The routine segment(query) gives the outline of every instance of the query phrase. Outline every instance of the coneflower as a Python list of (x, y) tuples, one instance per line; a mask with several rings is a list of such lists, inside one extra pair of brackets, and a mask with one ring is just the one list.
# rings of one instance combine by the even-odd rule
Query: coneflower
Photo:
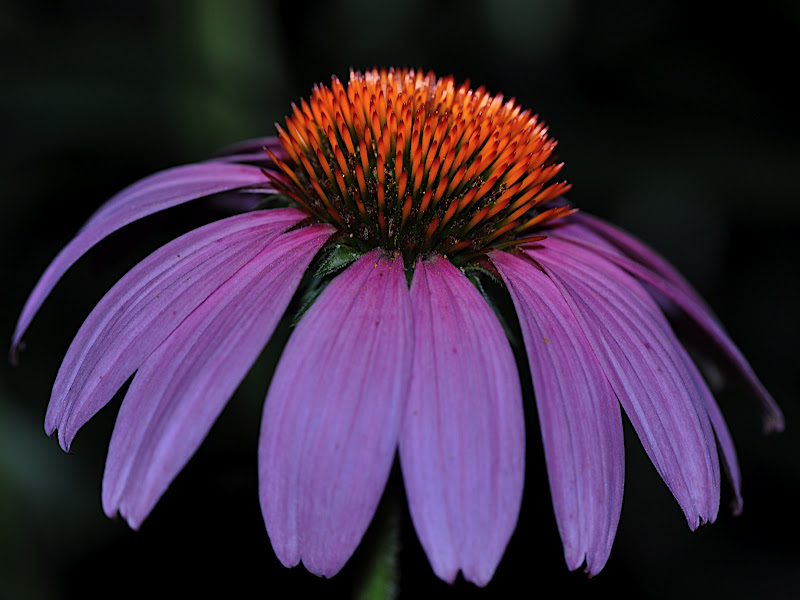
[[(288, 567), (303, 562), (312, 573), (332, 577), (357, 548), (374, 514), (398, 451), (412, 522), (436, 575), (451, 583), (459, 573), (480, 586), (490, 581), (518, 521), (524, 481), (525, 434), (522, 394), (514, 354), (488, 295), (504, 287), (513, 301), (532, 378), (554, 508), (568, 567), (597, 574), (607, 562), (620, 514), (624, 473), (621, 405), (659, 474), (675, 497), (692, 529), (716, 518), (720, 499), (720, 461), (731, 480), (737, 510), (741, 506), (740, 477), (733, 443), (714, 397), (664, 315), (689, 321), (727, 372), (744, 378), (761, 402), (768, 431), (784, 427), (779, 409), (703, 301), (671, 266), (629, 234), (569, 206), (561, 196), (570, 185), (552, 181), (563, 166), (552, 159), (556, 144), (541, 121), (512, 100), (414, 70), (375, 70), (315, 87), (310, 98), (295, 106), (276, 137), (245, 142), (211, 161), (167, 170), (135, 183), (104, 204), (47, 269), (21, 313), (13, 350), (52, 287), (75, 261), (106, 235), (146, 215), (201, 197), (229, 191), (260, 200), (253, 209), (188, 232), (150, 255), (120, 280), (92, 311), (73, 341), (58, 373), (46, 418), (46, 429), (67, 451), (78, 429), (103, 407), (134, 372), (113, 430), (103, 482), (103, 509), (138, 528), (198, 446), (265, 345), (300, 287), (308, 299), (278, 364), (266, 398), (259, 445), (260, 500), (267, 531), (278, 558)], [(486, 277), (501, 285), (484, 290)]]

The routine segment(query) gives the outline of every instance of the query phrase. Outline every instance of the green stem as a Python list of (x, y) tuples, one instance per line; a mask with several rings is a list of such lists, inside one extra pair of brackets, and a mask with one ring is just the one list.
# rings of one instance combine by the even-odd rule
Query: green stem
[(354, 590), (354, 597), (358, 600), (394, 600), (398, 594), (399, 570), (398, 554), (400, 543), (400, 527), (401, 523), (400, 508), (396, 486), (390, 485), (377, 511), (376, 517), (361, 546), (361, 561), (358, 565)]

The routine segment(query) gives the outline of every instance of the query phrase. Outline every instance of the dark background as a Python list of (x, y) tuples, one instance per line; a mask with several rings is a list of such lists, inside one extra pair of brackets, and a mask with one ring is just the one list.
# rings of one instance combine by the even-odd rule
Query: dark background
[[(312, 84), (355, 68), (396, 65), (422, 67), (514, 97), (548, 121), (573, 185), (569, 200), (636, 233), (674, 262), (707, 298), (786, 413), (786, 433), (762, 437), (757, 409), (743, 390), (733, 386), (718, 395), (740, 452), (745, 504), (743, 515), (731, 517), (726, 488), (718, 522), (692, 533), (628, 427), (626, 493), (616, 543), (604, 572), (592, 579), (566, 570), (553, 516), (534, 411), (529, 410), (527, 487), (518, 527), (492, 583), (483, 591), (460, 580), (452, 588), (434, 577), (404, 514), (401, 595), (506, 597), (519, 587), (530, 596), (609, 594), (643, 598), (800, 597), (797, 502), (800, 483), (797, 392), (800, 187), (800, 121), (794, 87), (798, 76), (800, 5), (794, 0), (765, 0), (741, 10), (727, 3), (675, 2), (473, 0), (440, 2), (196, 0), (123, 2), (26, 0), (0, 3), (0, 307), (0, 338), (9, 340), (22, 303), (47, 264), (100, 203), (133, 180), (168, 166), (197, 161), (234, 140), (271, 134), (293, 100), (308, 95)], [(82, 320), (112, 282), (151, 250), (198, 221), (197, 211), (187, 207), (127, 228), (81, 261), (55, 290), (30, 329), (20, 367), (0, 366), (0, 598), (138, 597), (213, 592), (260, 597), (349, 595), (355, 570), (351, 564), (332, 581), (319, 580), (301, 568), (286, 571), (273, 556), (257, 500), (256, 449), (261, 406), (279, 344), (270, 347), (223, 414), (204, 445), (137, 533), (105, 517), (99, 504), (102, 469), (119, 397), (86, 427), (67, 456), (43, 432), (43, 417), (58, 365)]]

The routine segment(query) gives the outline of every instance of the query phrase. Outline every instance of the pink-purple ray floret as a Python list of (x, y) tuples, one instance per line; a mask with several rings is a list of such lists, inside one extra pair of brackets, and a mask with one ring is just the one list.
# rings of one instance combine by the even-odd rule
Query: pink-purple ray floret
[[(522, 503), (525, 451), (523, 399), (513, 351), (495, 311), (468, 278), (445, 257), (434, 254), (404, 266), (402, 256), (375, 247), (333, 277), (300, 320), (284, 350), (265, 401), (258, 452), (259, 495), (266, 528), (278, 558), (288, 567), (301, 563), (323, 577), (336, 574), (356, 550), (375, 512), (398, 452), (413, 525), (436, 575), (451, 583), (459, 572), (479, 586), (490, 582), (515, 528)], [(691, 321), (706, 349), (728, 373), (742, 377), (760, 402), (767, 430), (783, 429), (781, 411), (702, 299), (668, 263), (636, 239), (599, 219), (579, 213), (543, 230), (546, 239), (515, 252), (492, 250), (485, 266), (497, 272), (514, 305), (532, 378), (554, 509), (568, 567), (598, 574), (609, 557), (621, 510), (624, 475), (622, 412), (626, 414), (656, 469), (676, 499), (692, 529), (716, 518), (720, 499), (720, 458), (732, 484), (736, 511), (741, 509), (740, 474), (733, 442), (716, 400), (665, 316)], [(44, 426), (68, 451), (78, 430), (134, 375), (117, 418), (106, 463), (102, 496), (104, 510), (138, 528), (200, 444), (273, 333), (319, 251), (338, 237), (332, 225), (310, 224), (305, 213), (295, 208), (269, 208), (236, 215), (191, 231), (153, 252), (112, 287), (78, 330), (57, 375)], [(262, 147), (282, 152), (275, 139), (256, 139), (233, 146), (213, 161), (169, 169), (129, 186), (102, 206), (48, 267), (24, 307), (13, 338), (12, 356), (37, 311), (65, 271), (100, 240), (131, 222), (179, 204), (223, 192), (271, 193)]]

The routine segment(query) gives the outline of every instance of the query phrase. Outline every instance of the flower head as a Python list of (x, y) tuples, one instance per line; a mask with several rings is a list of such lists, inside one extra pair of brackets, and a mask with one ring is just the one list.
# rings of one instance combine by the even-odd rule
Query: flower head
[(575, 211), (566, 206), (540, 208), (569, 188), (568, 183), (547, 184), (564, 166), (550, 161), (556, 142), (547, 136), (547, 128), (512, 100), (503, 103), (503, 96), (492, 96), (482, 89), (470, 90), (468, 82), (456, 88), (452, 78), (438, 79), (431, 73), (400, 71), (352, 73), (347, 88), (335, 77), (330, 88), (316, 86), (308, 103), (304, 100), (287, 119), (286, 130), (278, 128), (280, 140), (291, 160), (292, 167), (271, 154), (284, 176), (272, 178), (281, 189), (321, 222), (328, 222), (346, 232), (355, 246), (402, 252), (405, 264), (413, 265), (418, 256), (443, 255), (456, 264), (465, 264), (493, 248), (508, 248), (531, 241), (531, 231), (549, 221)]
[(522, 501), (525, 446), (523, 399), (513, 350), (479, 280), (490, 276), (508, 292), (515, 308), (533, 383), (554, 508), (568, 567), (599, 573), (608, 558), (620, 514), (623, 486), (622, 407), (655, 467), (681, 507), (691, 528), (716, 518), (720, 496), (720, 460), (731, 480), (737, 511), (741, 506), (739, 469), (731, 437), (708, 386), (671, 327), (670, 319), (690, 321), (704, 350), (726, 372), (744, 379), (762, 404), (767, 429), (782, 429), (782, 414), (707, 306), (672, 267), (629, 234), (568, 206), (560, 196), (570, 186), (551, 182), (562, 166), (553, 161), (554, 144), (542, 122), (512, 101), (413, 70), (372, 71), (314, 88), (310, 99), (295, 107), (277, 137), (239, 144), (211, 161), (167, 170), (131, 185), (101, 207), (47, 269), (24, 308), (14, 338), (14, 348), (52, 287), (75, 261), (101, 239), (134, 220), (184, 202), (227, 191), (252, 200), (253, 209), (191, 231), (154, 252), (125, 275), (95, 307), (72, 342), (56, 379), (44, 426), (68, 449), (77, 431), (134, 375), (114, 427), (103, 482), (103, 509), (138, 528), (198, 446), (269, 339), (300, 286), (314, 290), (316, 298), (302, 315), (282, 354), (265, 402), (258, 453), (260, 500), (267, 531), (278, 558), (288, 567), (302, 562), (316, 575), (335, 575), (353, 553), (372, 518), (398, 451), (413, 525), (437, 576), (451, 582), (459, 572), (480, 586), (489, 582), (514, 530)]

